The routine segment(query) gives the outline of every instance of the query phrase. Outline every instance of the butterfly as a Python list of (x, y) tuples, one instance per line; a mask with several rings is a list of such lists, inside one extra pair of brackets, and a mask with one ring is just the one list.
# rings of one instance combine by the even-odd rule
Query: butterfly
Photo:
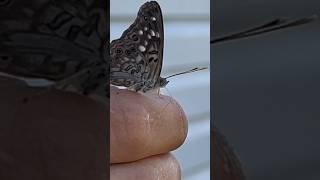
[(120, 38), (112, 41), (110, 47), (110, 55), (111, 59), (110, 70), (110, 84), (118, 86), (123, 86), (135, 91), (145, 92), (166, 86), (169, 82), (167, 79), (173, 76), (192, 72), (202, 70), (207, 68), (196, 68), (164, 78), (160, 77), (163, 61), (164, 39), (164, 30), (162, 12), (159, 4), (155, 1), (151, 1), (143, 4), (139, 10), (136, 19), (127, 30), (125, 30)]
[[(108, 46), (106, 25), (107, 21), (105, 9), (98, 7), (101, 5), (94, 1), (86, 1), (82, 0), (75, 3), (68, 1), (59, 1), (33, 2), (24, 4), (23, 1), (9, 1), (0, 4), (0, 75), (8, 78), (12, 78), (24, 83), (25, 86), (34, 89), (57, 89), (65, 91), (71, 91), (83, 94), (92, 94), (96, 93), (100, 96), (104, 98), (109, 95), (107, 90), (109, 85), (108, 79), (109, 71), (109, 67), (107, 47)], [(19, 11), (15, 12), (16, 9), (20, 9)]]

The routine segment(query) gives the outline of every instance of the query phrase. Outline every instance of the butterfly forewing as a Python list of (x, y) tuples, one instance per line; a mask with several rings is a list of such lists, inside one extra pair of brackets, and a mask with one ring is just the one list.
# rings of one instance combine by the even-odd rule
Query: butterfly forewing
[(133, 88), (133, 90), (146, 92), (146, 91), (157, 88), (160, 84), (161, 79), (160, 75), (162, 67), (163, 57), (163, 53), (164, 35), (162, 13), (159, 4), (155, 0), (142, 5), (134, 22), (122, 35), (120, 38), (111, 42), (111, 76), (110, 78), (111, 84)]

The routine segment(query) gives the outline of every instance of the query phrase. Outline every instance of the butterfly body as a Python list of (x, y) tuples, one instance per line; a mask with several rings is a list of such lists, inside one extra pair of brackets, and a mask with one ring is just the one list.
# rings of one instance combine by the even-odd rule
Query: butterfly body
[(169, 82), (164, 78), (160, 77), (162, 67), (163, 57), (164, 35), (162, 13), (159, 4), (155, 0), (142, 5), (134, 22), (122, 35), (120, 38), (111, 42), (110, 52), (111, 58), (110, 80), (111, 84), (119, 86), (124, 86), (136, 91), (146, 92), (150, 90), (165, 86)]

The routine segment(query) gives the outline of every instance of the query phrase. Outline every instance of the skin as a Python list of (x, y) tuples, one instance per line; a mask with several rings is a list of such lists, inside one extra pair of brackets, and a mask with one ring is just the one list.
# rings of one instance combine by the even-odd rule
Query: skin
[[(101, 159), (107, 159), (110, 154), (110, 174), (111, 180), (131, 179), (144, 180), (162, 179), (167, 180), (176, 180), (181, 178), (179, 163), (170, 153), (184, 142), (187, 134), (187, 121), (184, 113), (179, 104), (170, 97), (154, 94), (144, 95), (126, 90), (122, 90), (111, 87), (111, 93), (110, 106), (75, 93), (53, 90), (41, 92), (27, 88), (22, 84), (12, 80), (0, 78), (0, 112), (1, 116), (0, 123), (0, 174), (0, 179), (24, 179), (31, 176), (33, 180), (74, 179), (80, 180), (95, 179), (109, 179), (107, 172), (108, 164)], [(110, 115), (110, 149), (107, 149), (106, 144), (108, 135), (106, 118)], [(31, 97), (27, 102), (23, 104), (24, 97)]]
[(169, 152), (179, 147), (185, 140), (187, 133), (187, 122), (186, 117), (180, 105), (170, 97), (156, 94), (141, 94), (126, 90), (122, 90), (111, 87), (110, 129), (110, 138), (111, 180), (123, 180), (127, 179), (138, 180), (151, 180), (155, 179), (170, 180), (177, 180), (181, 179), (180, 167), (177, 161)]
[(111, 174), (110, 176), (111, 180), (126, 180), (130, 179), (137, 180), (151, 180), (155, 179), (168, 180), (176, 180), (181, 179), (181, 172), (179, 167), (179, 163), (177, 161), (172, 155), (168, 154), (162, 155), (157, 155), (150, 157), (137, 161), (129, 163), (117, 164), (112, 165), (110, 169)]
[[(53, 90), (41, 91), (36, 91), (28, 88), (12, 80), (0, 78), (0, 143), (0, 179), (15, 180), (21, 179), (44, 180), (66, 180), (75, 179), (80, 180), (97, 179), (108, 179), (106, 158), (107, 160), (107, 149), (106, 145), (108, 134), (106, 130), (107, 124), (106, 118), (108, 114), (106, 110), (107, 106), (92, 100), (74, 93)], [(31, 97), (28, 102), (23, 103), (24, 97)]]

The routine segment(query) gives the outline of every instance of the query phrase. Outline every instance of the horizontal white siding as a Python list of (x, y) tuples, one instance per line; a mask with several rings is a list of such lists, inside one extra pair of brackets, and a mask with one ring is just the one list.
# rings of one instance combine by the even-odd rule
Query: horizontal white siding
[[(208, 0), (174, 0), (170, 1), (166, 0), (157, 0), (161, 7), (163, 14), (164, 17), (173, 18), (178, 17), (183, 15), (190, 16), (198, 16), (206, 18), (209, 18), (210, 10), (210, 1)], [(139, 7), (144, 3), (148, 1), (144, 0), (112, 0), (110, 1), (111, 9), (111, 16), (114, 18), (123, 17), (129, 19), (134, 19), (136, 14), (137, 14)]]
[[(158, 0), (161, 7), (164, 18), (165, 39), (164, 50), (164, 55), (162, 73), (162, 78), (166, 76), (196, 67), (209, 67), (210, 57), (209, 35), (210, 31), (209, 16), (210, 0), (177, 0), (173, 1), (163, 0)], [(183, 173), (183, 180), (210, 180), (210, 123), (210, 91), (209, 87), (210, 83), (210, 74), (208, 69), (203, 71), (196, 72), (170, 78), (169, 83), (166, 88), (161, 90), (162, 93), (167, 94), (175, 98), (181, 104), (187, 115), (189, 122), (189, 131), (188, 136), (184, 145), (174, 152), (175, 155), (181, 164)], [(124, 30), (132, 23), (136, 16), (138, 9), (146, 0), (111, 0), (111, 31), (110, 38), (113, 39), (119, 38)]]

